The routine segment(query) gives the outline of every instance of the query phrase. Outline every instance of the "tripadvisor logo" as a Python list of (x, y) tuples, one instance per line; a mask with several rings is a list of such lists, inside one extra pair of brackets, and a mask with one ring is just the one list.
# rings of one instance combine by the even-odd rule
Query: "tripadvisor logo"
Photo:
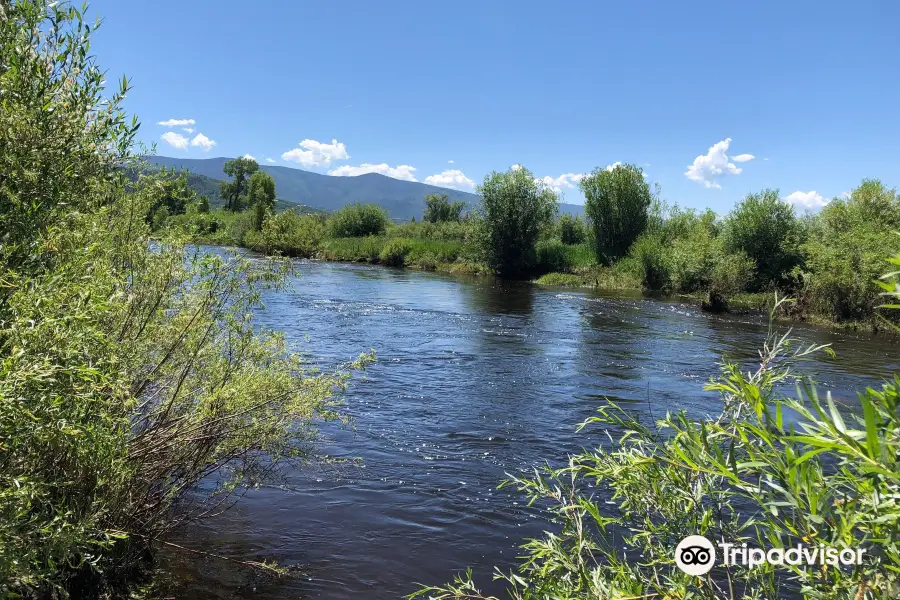
[(676, 565), (684, 572), (689, 575), (696, 576), (704, 575), (710, 571), (714, 565), (715, 561), (715, 549), (713, 545), (709, 540), (702, 536), (697, 535), (693, 535), (685, 538), (676, 546), (675, 557)]
[[(740, 565), (751, 569), (764, 564), (780, 566), (787, 565), (857, 565), (862, 564), (865, 548), (849, 548), (839, 549), (822, 545), (811, 547), (800, 544), (789, 548), (772, 548), (768, 550), (730, 543), (720, 542), (718, 546), (722, 552), (722, 565), (727, 566)], [(687, 575), (698, 576), (708, 573), (716, 563), (716, 552), (713, 543), (703, 536), (692, 535), (683, 539), (675, 549), (675, 563)]]

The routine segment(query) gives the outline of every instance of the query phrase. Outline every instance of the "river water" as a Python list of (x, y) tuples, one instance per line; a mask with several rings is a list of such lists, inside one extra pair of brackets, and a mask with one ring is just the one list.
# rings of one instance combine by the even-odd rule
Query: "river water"
[[(284, 332), (296, 346), (324, 366), (344, 362), (373, 347), (379, 360), (351, 385), (345, 408), (352, 425), (326, 424), (322, 450), (330, 456), (361, 461), (288, 473), (281, 485), (252, 491), (230, 512), (186, 533), (178, 541), (185, 546), (244, 560), (267, 560), (298, 568), (293, 576), (274, 579), (225, 561), (181, 552), (164, 554), (164, 564), (174, 575), (177, 598), (343, 599), (398, 598), (417, 589), (415, 583), (441, 584), (471, 566), (485, 591), (500, 594), (504, 588), (491, 581), (492, 567), (511, 568), (521, 543), (548, 527), (536, 509), (527, 508), (514, 490), (496, 490), (506, 473), (525, 474), (547, 461), (558, 466), (572, 453), (599, 440), (600, 431), (575, 433), (575, 428), (607, 398), (627, 406), (645, 420), (682, 407), (695, 415), (715, 414), (720, 406), (717, 394), (702, 391), (723, 355), (751, 366), (767, 330), (761, 317), (710, 316), (690, 304), (641, 298), (637, 295), (544, 288), (532, 285), (357, 265), (299, 261), (292, 291), (268, 295), (259, 322)], [(879, 383), (884, 374), (899, 371), (897, 348), (883, 338), (795, 325), (795, 335), (807, 341), (833, 344), (840, 360), (814, 359), (804, 367), (840, 400), (852, 405), (856, 390)]]

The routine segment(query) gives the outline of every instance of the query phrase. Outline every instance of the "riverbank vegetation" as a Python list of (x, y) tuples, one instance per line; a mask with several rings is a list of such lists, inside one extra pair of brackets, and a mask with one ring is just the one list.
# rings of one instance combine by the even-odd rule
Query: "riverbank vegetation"
[[(263, 207), (250, 197), (232, 202), (247, 211), (204, 210), (201, 197), (162, 207), (164, 217), (151, 220), (158, 231), (174, 232), (197, 242), (240, 245), (268, 254), (345, 261), (355, 261), (453, 272), (490, 273), (505, 277), (534, 279), (538, 284), (640, 290), (652, 293), (689, 296), (710, 311), (763, 306), (778, 292), (797, 299), (779, 315), (831, 323), (855, 323), (879, 329), (882, 322), (874, 317), (877, 296), (870, 283), (878, 274), (881, 251), (899, 247), (892, 231), (900, 228), (900, 194), (875, 180), (865, 180), (845, 197), (836, 198), (816, 214), (800, 215), (772, 189), (748, 195), (726, 215), (666, 205), (657, 189), (652, 191), (639, 167), (623, 165), (595, 170), (579, 182), (586, 198), (585, 218), (556, 214), (556, 195), (520, 166), (489, 174), (478, 189), (482, 202), (467, 213), (461, 203), (451, 203), (445, 195), (429, 195), (421, 222), (393, 223), (377, 205), (350, 205), (330, 215), (272, 211), (272, 199)], [(175, 197), (192, 193), (183, 180)]]
[[(309, 459), (318, 421), (337, 418), (340, 395), (352, 371), (370, 359), (369, 355), (331, 372), (318, 372), (287, 346), (282, 335), (257, 328), (251, 316), (263, 290), (283, 287), (290, 265), (281, 261), (257, 262), (190, 251), (179, 237), (158, 234), (170, 214), (188, 210), (208, 215), (181, 178), (171, 174), (143, 175), (134, 181), (125, 175), (137, 168), (131, 152), (138, 124), (121, 109), (129, 84), (125, 78), (111, 94), (104, 90), (104, 75), (87, 52), (92, 26), (85, 22), (81, 10), (69, 4), (22, 0), (0, 5), (0, 88), (4, 92), (0, 119), (0, 481), (0, 597), (118, 597), (145, 569), (154, 549), (173, 529), (226, 509), (242, 491), (275, 475), (285, 464)], [(273, 195), (268, 181), (253, 174), (248, 181), (249, 198), (268, 207)], [(157, 226), (157, 242), (151, 243), (151, 226)]]
[[(894, 376), (878, 389), (866, 388), (851, 407), (841, 403), (828, 392), (823, 396), (812, 381), (794, 375), (793, 366), (807, 356), (830, 348), (807, 346), (770, 330), (756, 371), (726, 361), (719, 377), (705, 387), (721, 395), (722, 413), (713, 418), (693, 420), (682, 410), (642, 423), (629, 408), (608, 404), (579, 428), (601, 427), (609, 436), (607, 443), (568, 458), (566, 467), (537, 469), (531, 477), (512, 477), (501, 485), (515, 488), (531, 502), (548, 509), (551, 531), (524, 544), (519, 566), (509, 573), (497, 571), (494, 577), (507, 583), (508, 598), (519, 600), (570, 598), (691, 598), (713, 600), (784, 598), (877, 600), (900, 597), (900, 397), (900, 376)], [(676, 545), (688, 536), (702, 535), (715, 546), (713, 570), (701, 576), (686, 575), (675, 563)], [(481, 593), (469, 571), (445, 586), (424, 586), (410, 596), (437, 599), (498, 600)], [(760, 549), (777, 560), (779, 551), (786, 564), (725, 564), (721, 543)], [(854, 564), (831, 562), (823, 557), (799, 564), (787, 551), (798, 546), (817, 556), (828, 548), (862, 558)], [(899, 269), (880, 281), (888, 309), (900, 309)], [(900, 253), (891, 262), (900, 268)], [(794, 394), (784, 393), (794, 383)]]

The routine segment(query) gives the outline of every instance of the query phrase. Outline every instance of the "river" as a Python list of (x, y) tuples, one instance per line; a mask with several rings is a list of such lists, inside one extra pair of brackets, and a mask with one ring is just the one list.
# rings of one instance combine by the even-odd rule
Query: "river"
[[(326, 424), (322, 450), (331, 456), (361, 461), (292, 471), (280, 485), (250, 492), (229, 512), (179, 537), (182, 545), (245, 560), (267, 560), (298, 568), (299, 575), (275, 579), (221, 560), (178, 552), (164, 552), (164, 566), (175, 575), (177, 598), (342, 599), (398, 598), (417, 589), (415, 583), (442, 584), (470, 565), (486, 591), (500, 594), (503, 588), (490, 580), (494, 565), (508, 570), (525, 538), (538, 535), (547, 526), (535, 509), (526, 508), (515, 490), (495, 489), (506, 473), (524, 474), (548, 461), (558, 465), (571, 453), (591, 444), (602, 432), (575, 433), (575, 428), (607, 398), (627, 405), (645, 420), (682, 407), (696, 416), (718, 412), (718, 395), (703, 391), (703, 384), (717, 372), (717, 363), (724, 355), (750, 365), (767, 331), (762, 318), (708, 315), (690, 304), (641, 298), (637, 295), (544, 288), (534, 285), (359, 265), (299, 261), (292, 291), (266, 295), (260, 324), (283, 331), (296, 346), (325, 366), (343, 362), (373, 347), (379, 360), (351, 385), (345, 408), (352, 425)], [(857, 390), (899, 370), (897, 349), (881, 337), (795, 325), (795, 335), (807, 341), (833, 344), (840, 360), (821, 357), (804, 367), (837, 397), (851, 403)]]

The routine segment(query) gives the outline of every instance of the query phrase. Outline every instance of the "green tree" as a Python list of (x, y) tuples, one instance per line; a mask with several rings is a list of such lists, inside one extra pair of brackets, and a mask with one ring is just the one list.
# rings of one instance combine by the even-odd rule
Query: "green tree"
[(880, 301), (877, 292), (870, 284), (882, 267), (881, 256), (884, 248), (898, 248), (900, 240), (893, 232), (900, 230), (900, 197), (895, 190), (887, 188), (878, 180), (865, 180), (846, 198), (834, 198), (809, 225), (808, 239), (803, 246), (804, 262), (803, 283), (800, 294), (801, 308), (825, 315), (836, 321), (871, 319)]
[(729, 252), (743, 252), (755, 263), (756, 275), (750, 289), (760, 290), (773, 285), (777, 286), (789, 283), (792, 270), (801, 263), (802, 256), (800, 250), (802, 229), (791, 206), (780, 200), (778, 190), (767, 189), (759, 193), (750, 194), (734, 208), (725, 221), (723, 234), (726, 248)]
[(597, 259), (602, 263), (609, 264), (625, 255), (632, 244), (648, 225), (648, 214), (653, 198), (649, 185), (643, 176), (642, 168), (632, 165), (621, 165), (614, 168), (596, 168), (592, 173), (581, 180), (580, 186), (586, 198), (585, 212), (591, 226)]
[(248, 188), (248, 201), (254, 212), (254, 231), (261, 231), (264, 220), (274, 211), (276, 200), (276, 192), (274, 179), (267, 173), (260, 171), (255, 171), (250, 178)]
[(458, 222), (465, 207), (465, 202), (450, 202), (448, 195), (442, 193), (438, 194), (427, 194), (425, 198), (426, 203), (426, 207), (422, 221), (434, 223), (454, 221)]
[(186, 171), (179, 173), (163, 169), (150, 177), (142, 176), (138, 183), (138, 188), (146, 188), (145, 192), (150, 196), (151, 205), (150, 214), (155, 214), (159, 209), (164, 208), (166, 217), (184, 214), (188, 205), (196, 200), (198, 194), (188, 185), (188, 175)]
[(245, 206), (245, 196), (247, 192), (247, 181), (249, 177), (259, 169), (258, 163), (252, 159), (244, 157), (240, 157), (226, 162), (223, 167), (223, 172), (234, 179), (229, 182), (222, 182), (220, 185), (220, 191), (221, 195), (226, 201), (225, 209), (234, 212), (240, 212)]
[(482, 185), (477, 188), (482, 200), (477, 210), (476, 236), (478, 249), (489, 267), (502, 276), (516, 276), (524, 274), (534, 266), (536, 258), (536, 244), (543, 228), (552, 222), (559, 207), (556, 194), (536, 181), (531, 172), (519, 165), (503, 173), (493, 172), (486, 176)]
[(202, 195), (199, 199), (197, 203), (197, 211), (202, 214), (206, 214), (210, 212), (210, 204), (208, 196)]

